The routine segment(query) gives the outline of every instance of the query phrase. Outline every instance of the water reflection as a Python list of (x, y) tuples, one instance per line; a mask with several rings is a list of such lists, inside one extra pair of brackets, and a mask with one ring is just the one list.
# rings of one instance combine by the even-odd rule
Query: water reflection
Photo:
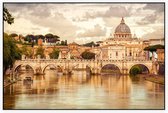
[(105, 76), (100, 75), (88, 76), (82, 72), (76, 72), (72, 75), (59, 75), (53, 70), (46, 70), (45, 75), (34, 76), (31, 72), (27, 72), (20, 75), (22, 79), (30, 75), (33, 79), (33, 83), (27, 84), (23, 84), (23, 81), (20, 81), (4, 89), (4, 108), (7, 109), (164, 109), (164, 86), (150, 82), (146, 81), (139, 81), (134, 82), (129, 76), (125, 76), (115, 75), (114, 76), (104, 75)]

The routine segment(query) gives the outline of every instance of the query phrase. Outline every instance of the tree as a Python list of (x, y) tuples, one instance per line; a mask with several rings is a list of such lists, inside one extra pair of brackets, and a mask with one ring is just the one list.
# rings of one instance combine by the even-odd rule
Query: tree
[(9, 24), (10, 24), (14, 23), (14, 19), (10, 13), (9, 13), (8, 9), (4, 7), (3, 10), (3, 20), (7, 22)]
[(60, 37), (56, 35), (54, 35), (50, 33), (49, 33), (44, 36), (47, 38), (48, 42), (52, 43), (56, 43), (57, 41), (61, 41), (59, 39)]
[(38, 38), (45, 39), (45, 36), (41, 35), (38, 35)]
[(25, 41), (28, 41), (29, 43), (34, 41), (35, 37), (34, 35), (29, 34), (25, 36)]
[(38, 39), (43, 39), (43, 42), (45, 40), (45, 36), (43, 35), (38, 35)]
[(142, 72), (142, 68), (138, 66), (133, 66), (130, 71), (130, 74), (133, 75), (141, 74)]
[(43, 58), (45, 57), (44, 52), (44, 48), (43, 50), (42, 46), (39, 46), (36, 51), (35, 57), (36, 56), (40, 55), (42, 59)]
[(5, 73), (6, 69), (8, 69), (10, 65), (12, 67), (14, 62), (16, 62), (14, 61), (21, 58), (21, 52), (19, 48), (18, 48), (14, 42), (14, 40), (6, 33), (4, 33), (4, 45), (3, 49), (4, 47), (3, 54), (3, 69)]
[(53, 49), (52, 53), (49, 54), (50, 58), (54, 59), (58, 59), (59, 55), (59, 52), (61, 52), (57, 49)]
[(148, 51), (152, 52), (152, 53), (157, 51), (157, 49), (162, 49), (166, 48), (162, 45), (158, 44), (158, 45), (149, 46), (143, 49), (146, 51)]
[(21, 39), (24, 39), (24, 36), (21, 34), (19, 34), (19, 41), (21, 41)]
[(48, 42), (52, 42), (52, 39), (54, 35), (50, 33), (46, 34), (45, 36)]
[(96, 44), (92, 41), (93, 42), (90, 42), (82, 45), (85, 46), (89, 47), (96, 46)]
[(35, 40), (36, 45), (38, 43), (38, 39), (42, 39), (44, 43), (45, 39), (45, 36), (44, 36), (40, 34), (41, 35), (36, 35), (34, 36), (34, 41), (33, 40), (32, 43), (32, 47), (34, 46), (34, 42)]
[(53, 38), (54, 35), (50, 33), (49, 33), (44, 36), (48, 39)]
[(68, 46), (67, 45), (67, 40), (65, 40), (64, 43), (64, 45)]
[(58, 42), (58, 45), (62, 45), (67, 46), (67, 40), (63, 41), (63, 39), (60, 44)]
[(21, 53), (23, 56), (23, 54), (27, 56), (25, 57), (32, 58), (33, 56), (33, 52), (32, 48), (28, 48), (28, 46), (24, 45), (23, 45), (21, 49)]
[(60, 37), (56, 35), (54, 35), (53, 38), (53, 42), (55, 43), (61, 40), (59, 40)]
[(64, 45), (64, 41), (61, 41), (61, 45)]
[(13, 33), (8, 36), (15, 38), (13, 37), (19, 36), (15, 33)]
[(90, 52), (86, 51), (84, 51), (81, 55), (83, 59), (95, 59), (95, 53)]

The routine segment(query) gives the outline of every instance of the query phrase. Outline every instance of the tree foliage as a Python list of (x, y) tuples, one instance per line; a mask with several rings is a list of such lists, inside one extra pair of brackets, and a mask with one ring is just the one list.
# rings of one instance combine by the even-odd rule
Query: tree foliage
[(26, 57), (31, 58), (33, 57), (33, 52), (32, 48), (28, 47), (27, 45), (23, 45), (21, 49), (21, 53), (22, 55), (26, 55)]
[(45, 36), (47, 39), (52, 38), (53, 38), (54, 35), (50, 33), (46, 34)]
[(82, 45), (85, 46), (90, 47), (94, 46), (98, 46), (100, 45), (96, 44), (92, 41), (93, 42), (90, 42)]
[(29, 43), (34, 41), (35, 37), (34, 35), (30, 34), (29, 34), (25, 36), (25, 41), (28, 41)]
[(81, 55), (83, 59), (95, 59), (95, 53), (93, 53), (88, 51), (84, 51)]
[(40, 46), (39, 46), (36, 51), (35, 57), (36, 56), (40, 55), (42, 59), (43, 58), (45, 57), (44, 53), (44, 49)]
[(55, 43), (61, 40), (59, 40), (60, 37), (56, 35), (54, 35), (50, 33), (49, 33), (45, 35), (39, 34), (40, 35), (35, 35), (29, 34), (24, 37), (24, 41), (26, 41), (30, 44), (31, 44), (33, 48), (34, 44), (37, 44), (38, 43), (38, 39), (42, 39), (44, 43), (45, 40), (45, 38), (48, 43)]
[(3, 20), (7, 22), (9, 24), (10, 24), (14, 23), (14, 19), (10, 13), (9, 13), (8, 9), (4, 7), (3, 10)]
[(52, 53), (49, 54), (50, 58), (54, 59), (58, 59), (59, 55), (59, 50), (57, 49), (53, 49)]
[(19, 36), (15, 33), (12, 33), (8, 36), (13, 37)]
[(39, 39), (43, 39), (44, 42), (45, 36), (41, 35), (35, 35), (35, 40), (37, 41)]
[(63, 40), (59, 43), (56, 44), (58, 45), (67, 46), (68, 45), (67, 40), (63, 41)]
[(57, 43), (55, 42), (59, 41), (59, 39), (60, 37), (56, 35), (54, 35), (50, 33), (46, 34), (45, 36), (48, 42), (53, 43)]
[(4, 40), (3, 55), (3, 70), (6, 71), (6, 69), (10, 66), (12, 66), (15, 61), (16, 60), (21, 58), (21, 52), (19, 48), (18, 48), (14, 42), (14, 41), (8, 34), (4, 33)]
[(164, 49), (166, 47), (164, 46), (159, 44), (157, 45), (149, 46), (143, 49), (146, 51), (154, 52), (158, 50), (156, 49)]
[(133, 75), (141, 74), (142, 72), (142, 68), (138, 66), (133, 66), (130, 71), (130, 74)]

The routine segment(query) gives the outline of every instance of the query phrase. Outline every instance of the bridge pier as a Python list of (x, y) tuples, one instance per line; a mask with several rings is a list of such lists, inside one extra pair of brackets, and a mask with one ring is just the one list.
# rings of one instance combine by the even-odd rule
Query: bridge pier
[(125, 74), (123, 75), (128, 74), (129, 74), (128, 70), (129, 69), (125, 68), (123, 70), (122, 68), (121, 74)]
[(92, 74), (100, 74), (101, 72), (101, 70), (97, 68), (93, 68), (91, 71)]
[(72, 73), (72, 70), (68, 69), (64, 69), (63, 71), (63, 75), (68, 75)]

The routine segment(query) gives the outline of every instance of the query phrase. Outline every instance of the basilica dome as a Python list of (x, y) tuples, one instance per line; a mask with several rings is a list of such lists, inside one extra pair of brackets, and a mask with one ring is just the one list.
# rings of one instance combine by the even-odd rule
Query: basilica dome
[(126, 25), (123, 18), (122, 17), (121, 23), (116, 27), (115, 32), (116, 33), (131, 33), (130, 28), (129, 29), (128, 25)]
[(132, 38), (131, 30), (130, 29), (128, 25), (126, 25), (124, 20), (122, 17), (121, 23), (116, 27), (114, 35), (114, 38), (123, 38), (121, 39), (125, 38), (124, 39)]

